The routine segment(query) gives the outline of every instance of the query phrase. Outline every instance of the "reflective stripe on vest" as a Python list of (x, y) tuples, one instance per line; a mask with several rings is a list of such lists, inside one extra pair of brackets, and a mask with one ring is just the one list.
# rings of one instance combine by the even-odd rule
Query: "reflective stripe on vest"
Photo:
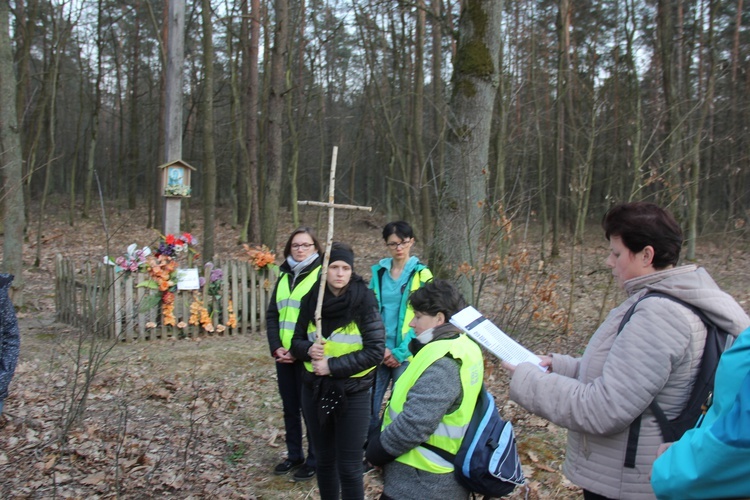
[[(459, 370), (463, 393), (462, 402), (454, 412), (444, 415), (435, 431), (425, 442), (452, 454), (456, 454), (470, 422), (483, 379), (483, 360), (480, 347), (464, 334), (460, 334), (456, 339), (434, 341), (424, 346), (413, 359), (396, 383), (383, 419), (383, 430), (396, 419), (403, 410), (409, 391), (424, 371), (436, 361), (449, 354), (461, 364)], [(449, 473), (454, 470), (453, 464), (426, 448), (419, 446), (398, 457), (397, 461), (418, 469), (437, 474)]]
[(288, 350), (291, 345), (291, 341), (299, 314), (301, 302), (306, 295), (318, 281), (319, 277), (320, 266), (317, 266), (300, 282), (290, 291), (290, 285), (291, 275), (287, 273), (281, 276), (278, 283), (276, 294), (276, 302), (279, 315), (279, 336), (283, 347)]
[[(332, 358), (339, 357), (346, 354), (362, 350), (363, 346), (362, 337), (356, 322), (352, 322), (347, 325), (334, 331), (326, 340), (324, 347), (324, 353), (327, 358)], [(316, 342), (316, 327), (314, 322), (310, 322), (308, 329), (308, 340), (312, 342)], [(361, 377), (375, 369), (375, 365), (351, 376), (352, 378)], [(313, 372), (312, 363), (306, 360), (305, 366), (308, 371)]]

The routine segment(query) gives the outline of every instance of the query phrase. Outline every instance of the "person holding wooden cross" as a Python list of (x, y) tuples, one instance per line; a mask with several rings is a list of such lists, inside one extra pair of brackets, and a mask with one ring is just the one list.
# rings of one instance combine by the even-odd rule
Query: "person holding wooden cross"
[(376, 366), (382, 361), (384, 353), (384, 328), (374, 295), (362, 278), (354, 272), (354, 253), (350, 246), (342, 243), (332, 243), (320, 317), (321, 331), (317, 331), (315, 317), (316, 304), (320, 290), (315, 288), (303, 301), (291, 345), (291, 355), (305, 362), (302, 392), (302, 405), (305, 416), (310, 425), (310, 436), (317, 459), (317, 478), (321, 499), (364, 499), (362, 452), (367, 433), (371, 406), (370, 390), (373, 385)]
[(283, 414), (286, 436), (287, 458), (275, 467), (274, 474), (281, 475), (294, 471), (293, 477), (295, 481), (310, 480), (315, 475), (316, 461), (312, 445), (309, 441), (309, 424), (308, 427), (308, 452), (306, 461), (303, 448), (301, 405), (301, 393), (303, 366), (289, 351), (303, 298), (313, 289), (317, 287), (321, 269), (322, 251), (321, 246), (312, 229), (308, 227), (301, 227), (292, 232), (284, 248), (285, 261), (280, 266), (280, 276), (271, 295), (267, 311), (267, 335), (271, 354), (276, 361), (277, 381), (283, 407)]

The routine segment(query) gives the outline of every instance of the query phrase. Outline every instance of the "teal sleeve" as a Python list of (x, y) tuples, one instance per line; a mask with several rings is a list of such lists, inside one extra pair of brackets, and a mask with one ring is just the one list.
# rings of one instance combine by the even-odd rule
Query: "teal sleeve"
[(400, 363), (402, 363), (413, 355), (409, 350), (409, 345), (411, 340), (416, 337), (414, 330), (411, 327), (408, 332), (405, 336), (402, 342), (391, 351), (395, 359)]
[(750, 375), (747, 375), (733, 405), (710, 425), (690, 430), (653, 463), (651, 483), (657, 498), (664, 500), (682, 500), (710, 498), (742, 498), (750, 496), (750, 404)]

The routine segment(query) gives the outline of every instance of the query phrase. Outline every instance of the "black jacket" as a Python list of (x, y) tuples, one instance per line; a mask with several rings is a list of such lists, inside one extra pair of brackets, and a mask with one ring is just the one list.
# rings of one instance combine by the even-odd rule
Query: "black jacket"
[[(329, 358), (328, 363), (332, 378), (345, 379), (344, 387), (347, 394), (369, 389), (373, 385), (375, 370), (363, 377), (349, 378), (353, 375), (382, 362), (385, 348), (385, 335), (384, 328), (375, 297), (360, 276), (353, 275), (350, 283), (343, 295), (349, 295), (351, 301), (346, 309), (332, 313), (326, 314), (326, 305), (338, 299), (326, 288), (322, 318), (323, 337), (327, 338), (332, 331), (355, 321), (362, 336), (363, 349), (339, 357)], [(319, 289), (314, 289), (303, 301), (292, 341), (291, 350), (292, 355), (299, 360), (310, 361), (308, 351), (312, 343), (308, 339), (307, 331), (309, 323), (313, 322)], [(306, 370), (303, 381), (308, 384), (312, 384), (317, 376)]]
[(20, 345), (20, 338), (16, 312), (7, 292), (15, 276), (8, 274), (0, 274), (0, 403), (7, 397), (9, 384), (14, 374), (19, 353)]

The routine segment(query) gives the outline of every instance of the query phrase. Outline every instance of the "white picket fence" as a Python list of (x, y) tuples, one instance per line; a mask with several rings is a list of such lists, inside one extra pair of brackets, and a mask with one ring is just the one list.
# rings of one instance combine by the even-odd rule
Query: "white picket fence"
[[(58, 254), (56, 258), (56, 316), (58, 321), (87, 329), (107, 337), (127, 341), (161, 339), (172, 337), (194, 337), (200, 335), (210, 335), (199, 325), (189, 325), (184, 328), (164, 325), (161, 321), (161, 304), (148, 310), (142, 310), (141, 305), (146, 297), (160, 292), (143, 287), (136, 287), (140, 283), (149, 279), (146, 273), (116, 273), (112, 265), (86, 263), (78, 269), (71, 260)], [(224, 325), (225, 329), (220, 333), (215, 331), (212, 335), (242, 335), (265, 330), (266, 310), (271, 291), (276, 277), (273, 272), (266, 270), (256, 271), (250, 262), (230, 261), (215, 261), (214, 269), (222, 269), (223, 275), (219, 301), (208, 295), (208, 284), (202, 291), (203, 304), (209, 309), (214, 327)], [(190, 316), (190, 306), (195, 299), (193, 290), (175, 292), (174, 313), (178, 323), (187, 323)], [(230, 300), (236, 320), (236, 327), (228, 328)], [(209, 282), (209, 271), (204, 278)]]

